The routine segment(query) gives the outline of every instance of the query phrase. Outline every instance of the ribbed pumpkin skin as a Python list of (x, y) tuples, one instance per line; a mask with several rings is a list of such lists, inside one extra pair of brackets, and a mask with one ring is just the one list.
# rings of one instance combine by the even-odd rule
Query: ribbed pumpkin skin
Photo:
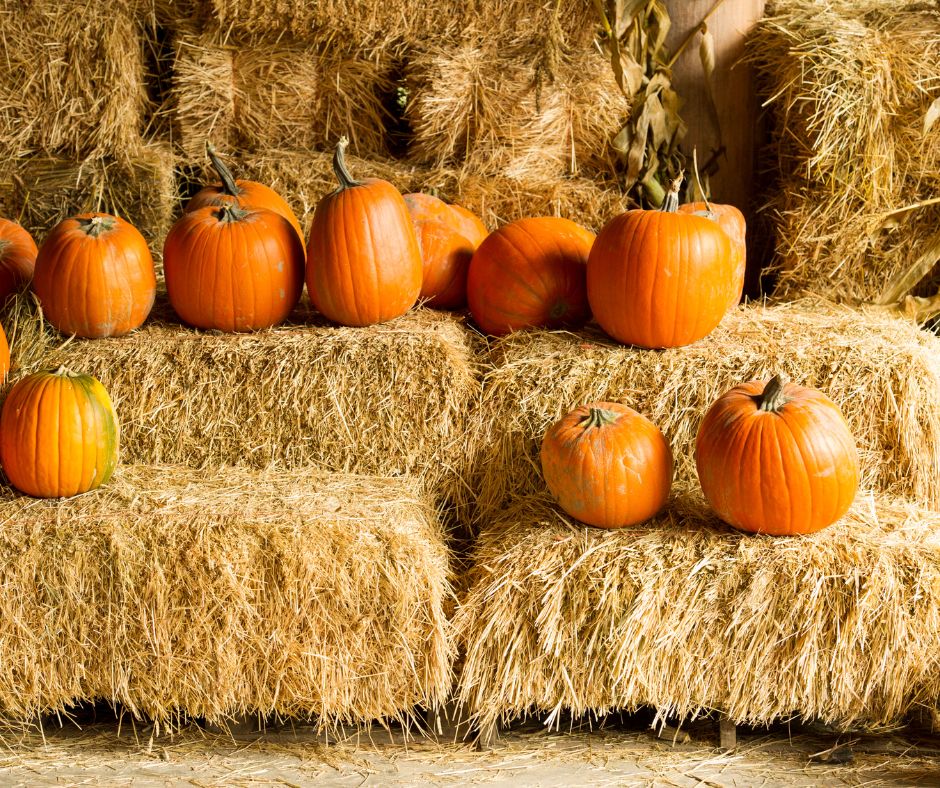
[(54, 227), (40, 247), (35, 266), (32, 287), (40, 301), (44, 315), (61, 333), (90, 338), (121, 336), (141, 326), (153, 307), (156, 289), (156, 281), (152, 257), (143, 236), (129, 223), (120, 218), (100, 213), (86, 213), (64, 220)]
[(522, 219), (508, 224), (489, 234), (473, 255), (468, 276), (467, 294), (470, 311), (477, 325), (488, 334), (499, 336), (514, 330), (537, 327), (550, 329), (575, 328), (584, 324), (590, 316), (586, 290), (586, 262), (595, 239), (594, 234), (573, 222), (564, 218), (544, 217)]
[(15, 488), (30, 496), (46, 498), (68, 497), (97, 488), (110, 479), (117, 464), (119, 447), (119, 426), (109, 397), (103, 386), (94, 377), (59, 371), (36, 373), (20, 380), (11, 388), (0, 413), (0, 463), (10, 482)]
[(240, 209), (234, 206), (202, 208), (185, 214), (171, 228), (164, 245), (164, 269), (169, 300), (179, 317), (188, 324), (199, 328), (233, 332), (251, 331), (270, 327), (285, 320), (297, 304), (303, 290), (304, 252), (300, 240), (290, 223), (280, 215), (264, 209)]
[(0, 307), (10, 294), (17, 291), (32, 278), (38, 249), (31, 235), (17, 223), (0, 217)]
[(469, 210), (459, 205), (454, 204), (449, 206), (457, 218), (457, 229), (464, 237), (468, 239), (476, 249), (488, 235), (489, 231), (481, 219), (475, 214)]
[[(629, 407), (616, 403), (598, 402), (576, 408), (551, 427), (544, 437), (541, 446), (541, 462), (544, 479), (550, 491), (564, 511), (581, 522), (602, 528), (619, 528), (640, 523), (655, 515), (667, 501), (672, 481), (673, 461), (671, 450), (662, 433), (652, 422)], [(611, 423), (599, 423), (591, 420), (592, 409), (602, 412)]]
[(703, 217), (663, 211), (633, 210), (612, 218), (599, 233), (587, 264), (587, 289), (589, 302), (595, 318), (604, 331), (619, 342), (649, 348), (663, 348), (687, 345), (709, 334), (719, 323), (735, 299), (737, 280), (731, 238), (713, 221)]
[(354, 185), (341, 188), (322, 198), (315, 211), (308, 240), (306, 279), (309, 294), (316, 309), (333, 322), (348, 326), (365, 326), (385, 322), (404, 314), (415, 304), (421, 291), (423, 271), (422, 257), (410, 216), (402, 196), (392, 184), (380, 179), (366, 179)]
[(734, 255), (735, 279), (734, 295), (731, 306), (735, 305), (740, 301), (743, 291), (746, 272), (746, 221), (740, 210), (734, 206), (722, 204), (699, 202), (694, 202), (678, 206), (679, 213), (704, 215), (707, 219), (711, 215), (732, 241), (732, 250)]
[(702, 423), (696, 440), (696, 462), (701, 486), (708, 502), (722, 520), (743, 531), (775, 535), (811, 534), (835, 522), (848, 510), (857, 492), (859, 472), (855, 442), (838, 407), (820, 391), (788, 383), (783, 390), (788, 400), (777, 412), (759, 410), (759, 400), (767, 384), (762, 381), (752, 381), (732, 388), (712, 404)]
[(222, 184), (215, 184), (204, 187), (192, 197), (185, 207), (185, 212), (192, 212), (205, 207), (217, 207), (227, 204), (235, 204), (247, 209), (267, 209), (285, 218), (295, 230), (303, 246), (304, 234), (298, 218), (289, 205), (278, 193), (266, 185), (252, 181), (239, 179), (235, 181), (238, 193), (236, 196), (226, 193)]
[(8, 342), (2, 326), (0, 326), (0, 383), (3, 383), (10, 368), (10, 354)]

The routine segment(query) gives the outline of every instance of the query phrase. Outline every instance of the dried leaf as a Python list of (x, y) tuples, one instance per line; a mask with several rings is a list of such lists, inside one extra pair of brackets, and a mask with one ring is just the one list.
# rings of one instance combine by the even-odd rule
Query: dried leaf
[(923, 134), (926, 136), (930, 131), (934, 124), (940, 117), (940, 97), (937, 97), (931, 104), (926, 113), (924, 121)]
[(709, 91), (711, 88), (711, 81), (715, 68), (715, 45), (714, 38), (707, 26), (704, 23), (701, 27), (702, 33), (702, 37), (699, 48), (699, 53)]
[(645, 10), (649, 0), (613, 0), (612, 5), (613, 7), (611, 16), (614, 21), (613, 28), (618, 39), (637, 21), (637, 17), (641, 15)]
[(897, 302), (911, 290), (933, 267), (940, 259), (940, 232), (938, 232), (929, 239), (923, 252), (913, 264), (906, 270), (902, 272), (891, 280), (877, 301), (878, 304), (891, 304)]
[(641, 64), (637, 62), (629, 51), (620, 50), (621, 68), (621, 72), (623, 76), (623, 81), (620, 86), (628, 97), (632, 97), (638, 93), (642, 88), (645, 77), (645, 70)]
[(612, 140), (612, 147), (625, 158), (629, 150), (633, 136), (633, 129), (632, 125), (628, 124), (624, 126)]
[(636, 183), (643, 166), (649, 126), (648, 104), (644, 104), (643, 108), (636, 120), (635, 129), (635, 135), (628, 153), (627, 164), (626, 185), (628, 189)]

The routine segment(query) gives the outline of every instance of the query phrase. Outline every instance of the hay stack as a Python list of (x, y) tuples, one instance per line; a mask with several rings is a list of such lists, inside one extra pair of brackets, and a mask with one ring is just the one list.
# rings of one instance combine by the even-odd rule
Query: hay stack
[(71, 157), (131, 155), (141, 142), (148, 104), (144, 81), (145, 67), (144, 46), (130, 2), (119, 2), (93, 4), (73, 0), (32, 0), (28, 2), (7, 2), (0, 10), (0, 134), (0, 154), (3, 161), (37, 152)]
[(435, 705), (449, 692), (452, 649), (444, 609), (449, 597), (447, 553), (433, 504), (409, 481), (319, 474), (310, 469), (255, 472), (234, 468), (199, 473), (172, 467), (124, 466), (106, 488), (64, 501), (43, 501), (0, 492), (0, 578), (5, 591), (0, 602), (0, 710), (21, 720), (38, 713), (60, 711), (78, 701), (102, 699), (158, 721), (172, 723), (180, 713), (220, 721), (228, 715), (253, 714), (316, 717), (319, 726), (407, 716), (415, 705)]
[(11, 361), (11, 375), (16, 375), (43, 367), (44, 359), (63, 339), (44, 321), (38, 300), (27, 287), (18, 293), (9, 297), (6, 302), (0, 305), (0, 321), (9, 344)]
[(480, 448), (469, 487), (476, 492), (477, 516), (483, 522), (515, 497), (544, 490), (537, 451), (548, 426), (574, 407), (595, 400), (619, 401), (636, 409), (662, 428), (674, 451), (677, 479), (695, 482), (694, 439), (708, 405), (734, 384), (783, 372), (795, 381), (822, 390), (841, 407), (859, 447), (863, 486), (920, 501), (925, 507), (940, 510), (940, 340), (909, 322), (874, 312), (864, 312), (813, 301), (777, 306), (748, 305), (731, 312), (710, 336), (688, 347), (659, 351), (642, 350), (613, 343), (599, 332), (520, 332), (491, 344), (491, 368), (484, 380), (484, 397), (475, 423), (479, 433), (471, 444)]
[(452, 496), (463, 483), (469, 451), (466, 444), (471, 407), (479, 396), (479, 379), (471, 335), (454, 316), (428, 310), (416, 310), (397, 320), (368, 328), (341, 328), (324, 325), (293, 325), (242, 335), (200, 332), (152, 319), (140, 330), (122, 338), (72, 342), (43, 361), (48, 366), (62, 366), (96, 376), (109, 391), (122, 426), (122, 455), (127, 462), (212, 467), (225, 463), (260, 468), (274, 462), (291, 468), (316, 466), (332, 471), (397, 476), (418, 473), (439, 496)]
[(16, 166), (10, 176), (12, 188), (9, 210), (40, 242), (50, 228), (63, 219), (82, 211), (103, 211), (116, 214), (134, 224), (155, 251), (162, 251), (163, 241), (179, 205), (173, 155), (170, 145), (159, 143), (140, 148), (133, 157), (88, 159), (79, 161), (58, 157), (33, 157)]
[[(936, 238), (940, 204), (902, 215), (885, 228), (885, 214), (940, 194), (940, 122), (926, 123), (930, 108), (940, 97), (940, 83), (935, 64), (940, 61), (940, 19), (932, 3), (840, 0), (820, 5), (810, 0), (782, 0), (776, 4), (776, 15), (762, 22), (753, 39), (751, 56), (762, 71), (768, 100), (776, 115), (775, 147), (782, 181), (772, 207), (777, 226), (779, 280), (776, 293), (786, 299), (805, 291), (846, 299), (876, 300), (892, 278), (907, 269)], [(921, 283), (921, 292), (936, 292), (940, 285), (940, 265)]]
[(522, 498), (490, 520), (477, 542), (470, 590), (455, 619), (459, 644), (467, 650), (458, 692), (486, 730), (503, 720), (547, 711), (555, 723), (564, 708), (577, 715), (652, 706), (662, 715), (686, 716), (710, 709), (725, 711), (736, 723), (765, 724), (795, 716), (846, 727), (893, 722), (919, 703), (936, 705), (940, 685), (940, 516), (904, 502), (861, 496), (843, 521), (813, 536), (801, 538), (745, 537), (706, 515), (703, 501), (682, 489), (668, 510), (649, 524), (617, 532), (592, 529), (570, 522), (542, 497)]
[(203, 153), (206, 140), (212, 140), (221, 149), (260, 151), (279, 147), (303, 150), (331, 147), (343, 133), (350, 139), (351, 150), (361, 155), (388, 155), (386, 127), (390, 118), (383, 104), (394, 89), (390, 76), (390, 59), (379, 50), (370, 55), (350, 46), (299, 44), (285, 40), (252, 44), (214, 32), (198, 34), (182, 33), (177, 37), (172, 90), (175, 122), (183, 150), (192, 157)]
[(410, 97), (405, 113), (413, 132), (412, 159), (431, 166), (463, 166), (480, 175), (503, 175), (518, 179), (552, 179), (586, 170), (610, 173), (614, 156), (610, 144), (630, 112), (630, 104), (616, 83), (609, 61), (593, 49), (547, 57), (545, 44), (524, 44), (507, 52), (488, 38), (447, 46), (435, 45), (422, 48), (411, 57), (405, 73)]

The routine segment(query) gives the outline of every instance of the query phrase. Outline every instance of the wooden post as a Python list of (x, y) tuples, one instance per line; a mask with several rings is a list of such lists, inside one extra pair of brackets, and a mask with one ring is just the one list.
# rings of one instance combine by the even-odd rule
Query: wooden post
[(719, 718), (719, 749), (726, 751), (733, 751), (736, 747), (736, 726), (726, 715), (722, 714)]

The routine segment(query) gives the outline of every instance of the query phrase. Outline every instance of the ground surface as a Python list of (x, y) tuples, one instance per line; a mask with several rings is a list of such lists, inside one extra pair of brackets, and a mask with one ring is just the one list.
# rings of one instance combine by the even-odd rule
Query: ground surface
[[(41, 732), (6, 731), (0, 756), (0, 785), (168, 785), (225, 786), (262, 785), (335, 787), (436, 785), (543, 786), (744, 786), (751, 788), (781, 786), (940, 786), (940, 739), (908, 730), (875, 736), (838, 736), (815, 729), (781, 727), (770, 731), (739, 732), (737, 751), (728, 755), (718, 751), (715, 724), (705, 720), (683, 728), (691, 738), (675, 743), (655, 737), (646, 720), (626, 719), (593, 730), (547, 731), (536, 722), (514, 727), (491, 749), (479, 752), (470, 745), (440, 744), (420, 738), (405, 742), (400, 731), (350, 732), (338, 740), (320, 735), (308, 728), (283, 726), (252, 734), (220, 735), (192, 726), (172, 736), (152, 736), (151, 730), (111, 720), (56, 727), (47, 720)], [(853, 755), (852, 763), (814, 762), (810, 757), (849, 742)]]

